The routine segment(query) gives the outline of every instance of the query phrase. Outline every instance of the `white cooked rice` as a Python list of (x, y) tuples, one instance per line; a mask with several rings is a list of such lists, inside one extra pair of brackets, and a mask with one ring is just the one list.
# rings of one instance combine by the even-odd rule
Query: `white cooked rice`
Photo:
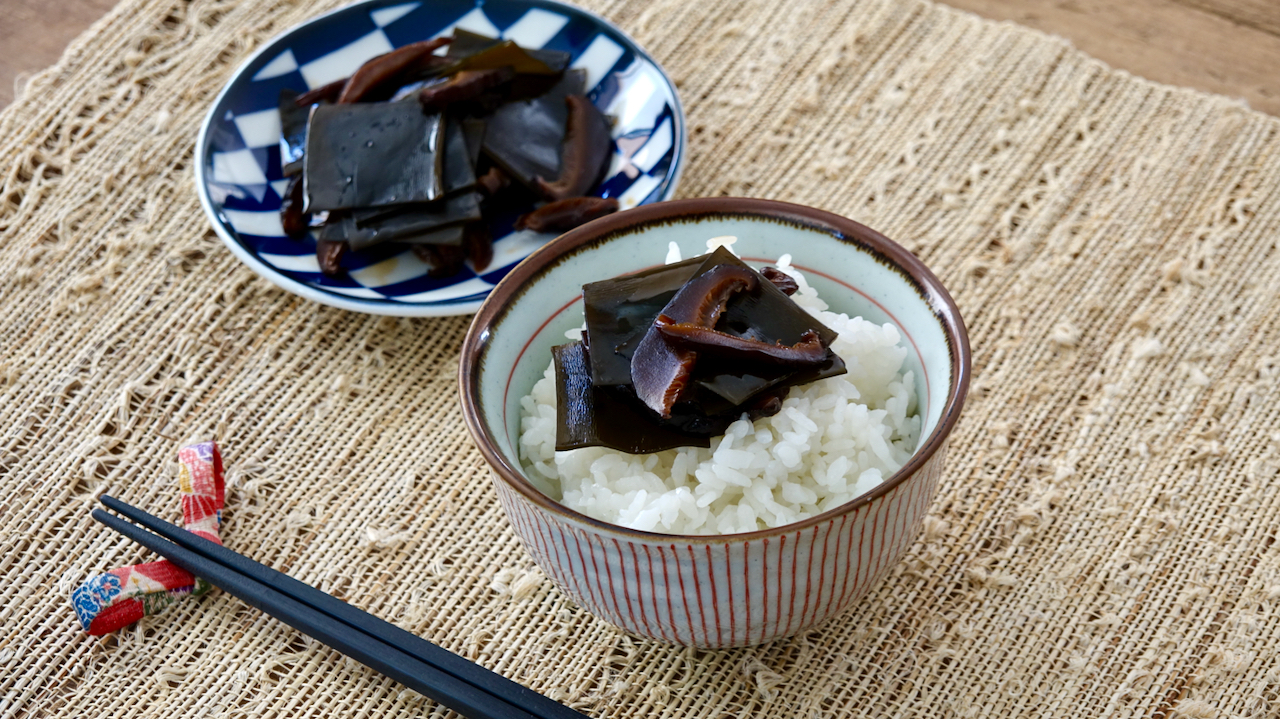
[(633, 529), (674, 534), (731, 534), (781, 526), (827, 511), (873, 489), (904, 464), (917, 444), (920, 428), (913, 373), (902, 369), (907, 353), (896, 327), (831, 312), (784, 254), (777, 266), (795, 279), (800, 288), (792, 299), (839, 335), (831, 347), (845, 361), (849, 373), (793, 388), (778, 414), (751, 422), (743, 418), (731, 424), (723, 437), (712, 438), (710, 448), (682, 448), (639, 456), (602, 448), (587, 448), (555, 452), (556, 424), (554, 363), (522, 401), (520, 449), (528, 476), (539, 489), (566, 506), (594, 518)]

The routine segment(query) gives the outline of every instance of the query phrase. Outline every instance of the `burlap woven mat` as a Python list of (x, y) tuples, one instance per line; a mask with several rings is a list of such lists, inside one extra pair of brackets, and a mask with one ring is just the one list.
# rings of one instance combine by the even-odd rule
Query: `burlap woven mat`
[(80, 632), (66, 595), (86, 575), (148, 556), (89, 520), (94, 494), (106, 491), (176, 520), (174, 453), (189, 438), (216, 437), (229, 465), (228, 544), (597, 717), (1280, 716), (1280, 190), (1280, 122), (1226, 99), (1156, 85), (1110, 69), (1047, 36), (916, 1), (719, 4), (683, 0), (587, 2), (644, 44), (677, 79), (689, 117), (690, 154), (680, 196), (749, 195), (806, 203), (856, 218), (907, 244), (944, 278), (966, 315), (975, 355), (975, 384), (926, 533), (890, 578), (839, 619), (806, 635), (750, 650), (699, 652), (634, 641), (578, 609), (543, 578), (513, 536), (461, 421), (455, 386), (457, 350), (468, 319), (385, 320), (317, 306), (261, 282), (220, 245), (196, 203), (192, 151), (201, 116), (232, 71), (261, 41), (337, 3), (125, 0), (0, 117), (0, 715), (20, 717), (418, 717), (444, 714), (428, 701), (218, 592), (103, 640)]

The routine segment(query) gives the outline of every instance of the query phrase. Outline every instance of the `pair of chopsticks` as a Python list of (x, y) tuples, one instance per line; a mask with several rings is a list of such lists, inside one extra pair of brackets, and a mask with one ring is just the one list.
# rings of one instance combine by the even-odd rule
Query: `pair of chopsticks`
[(310, 586), (105, 494), (100, 499), (103, 505), (156, 534), (99, 509), (92, 510), (92, 518), (164, 557), (174, 564), (277, 619), (443, 705), (472, 719), (586, 719), (583, 715), (536, 692)]

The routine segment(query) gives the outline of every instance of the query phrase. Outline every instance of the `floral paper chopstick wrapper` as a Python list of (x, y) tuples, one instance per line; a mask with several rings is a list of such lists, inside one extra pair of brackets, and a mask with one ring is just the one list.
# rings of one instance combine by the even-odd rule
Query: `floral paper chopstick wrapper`
[[(176, 601), (186, 597), (203, 595), (212, 586), (166, 560), (122, 567), (91, 577), (72, 592), (72, 603), (81, 625), (91, 635), (106, 634), (133, 623), (146, 616), (162, 613)], [(184, 527), (189, 531), (221, 544), (219, 533), (225, 490), (223, 466), (216, 442), (208, 441), (184, 447), (177, 455), (180, 463), (179, 484)]]

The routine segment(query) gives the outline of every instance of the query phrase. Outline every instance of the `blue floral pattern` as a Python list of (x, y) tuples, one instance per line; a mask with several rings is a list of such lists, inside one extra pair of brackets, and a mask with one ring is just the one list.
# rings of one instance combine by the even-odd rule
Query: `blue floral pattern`
[(108, 573), (94, 576), (75, 589), (72, 595), (72, 601), (75, 612), (83, 628), (88, 631), (92, 622), (99, 612), (121, 593), (122, 590), (119, 577)]

